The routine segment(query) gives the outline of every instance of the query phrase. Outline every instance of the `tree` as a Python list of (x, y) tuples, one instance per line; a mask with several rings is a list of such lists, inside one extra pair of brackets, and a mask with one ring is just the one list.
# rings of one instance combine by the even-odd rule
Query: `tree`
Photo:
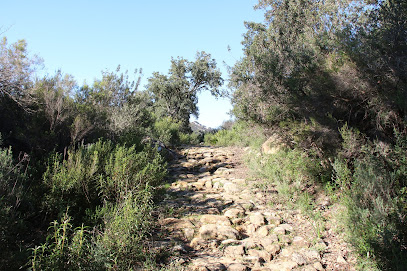
[(153, 73), (153, 75), (148, 81), (147, 89), (151, 93), (154, 103), (156, 113), (158, 117), (171, 117), (175, 122), (181, 122), (183, 131), (189, 131), (189, 121), (190, 115), (198, 116), (198, 111), (197, 104), (198, 100), (197, 95), (202, 91), (209, 90), (213, 95), (217, 96), (222, 94), (220, 88), (223, 83), (220, 72), (217, 68), (215, 59), (211, 59), (211, 55), (204, 52), (200, 52), (196, 54), (196, 59), (193, 63), (182, 58), (171, 59), (171, 67), (168, 75), (163, 75), (157, 72)]
[(49, 123), (49, 127), (50, 131), (55, 131), (57, 127), (64, 123), (71, 115), (72, 117), (73, 101), (72, 96), (76, 87), (76, 83), (72, 76), (67, 74), (63, 75), (61, 71), (58, 71), (55, 76), (49, 78), (45, 77), (35, 83), (34, 90), (39, 109), (37, 110), (43, 111), (44, 114)]
[(234, 111), (237, 117), (271, 125), (288, 120), (314, 119), (327, 126), (337, 134), (337, 124), (345, 122), (372, 136), (383, 139), (393, 137), (393, 128), (401, 125), (407, 108), (406, 98), (406, 47), (406, 3), (400, 0), (374, 1), (361, 1), (271, 0), (261, 0), (257, 7), (265, 10), (265, 23), (246, 23), (247, 31), (243, 40), (244, 56), (232, 69), (230, 86), (235, 90), (233, 95)]
[(95, 80), (92, 86), (86, 85), (82, 86), (75, 97), (76, 114), (71, 129), (71, 135), (72, 143), (75, 143), (83, 139), (84, 137), (93, 133), (95, 138), (106, 136), (112, 137), (121, 133), (142, 121), (139, 115), (144, 115), (138, 111), (146, 109), (137, 105), (147, 103), (138, 90), (141, 77), (142, 70), (136, 70), (134, 74), (139, 76), (136, 81), (129, 80), (129, 76), (127, 71), (120, 73), (120, 65), (115, 72), (103, 71), (101, 80)]
[(32, 84), (32, 77), (37, 67), (42, 64), (42, 60), (36, 56), (32, 57), (28, 56), (26, 40), (20, 40), (14, 44), (8, 45), (7, 39), (4, 36), (0, 43), (0, 98), (6, 97), (13, 100), (15, 102), (20, 106), (26, 109), (27, 104), (31, 103), (31, 97), (29, 91)]

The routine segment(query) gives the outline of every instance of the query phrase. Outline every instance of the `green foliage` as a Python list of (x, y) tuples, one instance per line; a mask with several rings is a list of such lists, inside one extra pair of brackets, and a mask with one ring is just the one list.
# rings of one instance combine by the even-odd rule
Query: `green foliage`
[(163, 75), (157, 72), (150, 79), (147, 87), (154, 101), (155, 112), (159, 118), (165, 117), (169, 117), (177, 122), (181, 123), (182, 132), (190, 132), (189, 119), (191, 114), (196, 116), (198, 115), (197, 98), (198, 93), (206, 90), (210, 90), (212, 94), (217, 95), (221, 94), (219, 89), (223, 83), (220, 72), (217, 68), (215, 59), (211, 59), (211, 55), (204, 52), (197, 53), (195, 62), (191, 62), (181, 58), (171, 60), (171, 67), (169, 71), (169, 75)]
[(194, 132), (192, 133), (180, 133), (180, 144), (183, 145), (197, 145), (203, 141), (203, 139), (204, 135), (199, 133)]
[(295, 196), (290, 191), (295, 192), (304, 188), (308, 184), (313, 184), (326, 181), (323, 169), (318, 159), (310, 156), (304, 152), (296, 149), (292, 150), (280, 150), (275, 154), (256, 157), (251, 157), (249, 162), (254, 172), (264, 179), (271, 183), (277, 184), (277, 189), (282, 187), (283, 193), (290, 197)]
[(214, 133), (209, 133), (205, 134), (204, 138), (204, 142), (209, 145), (224, 146), (251, 146), (255, 148), (259, 148), (264, 140), (265, 138), (262, 128), (256, 125), (251, 124), (248, 122), (241, 121), (243, 122), (235, 122), (231, 128), (227, 129), (222, 129)]
[(103, 223), (92, 231), (83, 225), (74, 229), (71, 223), (72, 218), (66, 212), (62, 217), (60, 222), (54, 221), (49, 229), (49, 234), (45, 243), (33, 249), (30, 265), (32, 270), (136, 270), (146, 258), (151, 257), (148, 252), (145, 242), (150, 233), (152, 223), (151, 214), (153, 209), (152, 196), (152, 188), (148, 185), (144, 189), (128, 193), (121, 201), (116, 204), (106, 203), (101, 210)]
[(98, 236), (95, 241), (95, 256), (102, 259), (106, 268), (108, 269), (129, 270), (133, 269), (149, 256), (148, 251), (147, 244), (145, 243), (146, 239), (151, 233), (153, 204), (152, 199), (152, 192), (151, 187), (147, 186), (143, 190), (133, 193), (128, 193), (126, 197), (119, 204), (109, 207), (103, 219), (105, 224), (105, 227), (102, 234)]
[[(398, 0), (380, 1), (374, 5), (364, 1), (294, 1), (260, 1), (257, 7), (265, 10), (265, 23), (246, 22), (247, 31), (243, 40), (245, 56), (232, 69), (230, 86), (234, 89), (233, 98), (235, 115), (240, 119), (249, 120), (268, 125), (277, 125), (282, 121), (307, 121), (316, 120), (322, 127), (320, 134), (328, 134), (338, 138), (338, 127), (345, 122), (370, 136), (389, 138), (393, 137), (393, 127), (404, 127), (403, 120), (406, 110), (405, 98), (407, 87), (405, 57), (407, 53), (405, 38), (407, 26), (405, 22), (406, 6), (405, 1)], [(328, 147), (339, 148), (338, 145)]]
[[(147, 147), (142, 151), (137, 151), (135, 146), (114, 145), (109, 141), (98, 141), (97, 143), (81, 146), (75, 150), (69, 150), (62, 161), (59, 153), (54, 156), (43, 177), (45, 185), (50, 189), (44, 203), (47, 209), (64, 214), (60, 223), (54, 221), (46, 242), (33, 250), (32, 258), (30, 263), (33, 270), (103, 270), (107, 269), (124, 270), (136, 269), (142, 260), (149, 256), (145, 242), (149, 234), (152, 223), (151, 215), (154, 206), (152, 202), (154, 187), (160, 184), (166, 173), (166, 167), (161, 156), (153, 149)], [(94, 229), (92, 233), (84, 226), (84, 222)], [(72, 221), (81, 226), (74, 230)], [(73, 215), (73, 219), (67, 215), (67, 208)]]
[(113, 202), (119, 201), (129, 193), (142, 189), (147, 185), (151, 185), (155, 186), (159, 184), (166, 174), (165, 166), (161, 157), (156, 151), (148, 148), (141, 152), (137, 151), (134, 145), (130, 147), (122, 146), (114, 146), (110, 141), (101, 141), (86, 146), (82, 146), (75, 150), (69, 150), (67, 154), (67, 158), (61, 161), (61, 154), (55, 155), (43, 176), (44, 182), (50, 191), (44, 203), (47, 207), (60, 212), (65, 210), (68, 206), (74, 211), (76, 215), (84, 215), (87, 208), (93, 210), (104, 201)]
[(6, 149), (0, 148), (0, 250), (3, 251), (2, 256), (0, 259), (0, 266), (11, 269), (17, 268), (15, 261), (21, 260), (18, 258), (25, 255), (21, 250), (21, 236), (27, 228), (24, 222), (25, 215), (21, 213), (21, 206), (26, 205), (29, 198), (27, 194), (28, 190), (27, 184), (28, 178), (25, 172), (27, 169), (27, 157), (25, 157), (15, 164), (12, 154), (11, 147)]
[[(383, 269), (401, 270), (406, 266), (406, 252), (405, 248), (407, 239), (406, 224), (405, 220), (407, 207), (406, 196), (406, 187), (407, 169), (406, 164), (407, 138), (403, 135), (396, 134), (397, 140), (395, 147), (391, 149), (383, 143), (367, 141), (359, 146), (359, 152), (354, 154), (352, 162), (345, 160), (341, 156), (334, 162), (335, 179), (340, 187), (344, 190), (343, 203), (347, 207), (345, 221), (351, 241), (363, 255), (372, 255)], [(344, 149), (355, 150), (355, 138), (361, 138), (361, 135), (344, 129)]]
[(100, 270), (100, 267), (97, 262), (93, 261), (90, 254), (89, 234), (83, 225), (74, 229), (71, 223), (71, 219), (66, 212), (62, 217), (60, 222), (56, 221), (52, 222), (49, 228), (49, 234), (45, 243), (34, 248), (32, 254), (29, 264), (32, 271), (39, 270)]
[(154, 123), (153, 130), (153, 134), (154, 138), (162, 142), (166, 145), (171, 146), (177, 145), (179, 143), (180, 139), (180, 135), (181, 125), (180, 123), (175, 121), (169, 117), (163, 117), (165, 118), (160, 118)]

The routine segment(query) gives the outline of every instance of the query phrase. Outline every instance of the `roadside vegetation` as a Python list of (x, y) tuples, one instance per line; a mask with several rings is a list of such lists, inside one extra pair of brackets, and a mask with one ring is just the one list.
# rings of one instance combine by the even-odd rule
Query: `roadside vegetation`
[(0, 46), (0, 245), (0, 270), (28, 269), (33, 270), (136, 270), (147, 264), (153, 266), (162, 252), (152, 249), (150, 240), (154, 227), (155, 201), (159, 200), (157, 188), (163, 184), (167, 174), (166, 161), (170, 147), (186, 144), (199, 144), (200, 136), (189, 129), (189, 118), (191, 114), (197, 115), (197, 94), (201, 91), (211, 91), (215, 95), (220, 95), (219, 87), (224, 83), (214, 61), (206, 52), (199, 52), (193, 62), (180, 58), (172, 59), (169, 75), (154, 73), (145, 90), (139, 90), (141, 69), (132, 76), (118, 68), (115, 72), (103, 71), (100, 78), (90, 84), (78, 85), (72, 76), (59, 72), (39, 78), (36, 72), (42, 68), (41, 58), (27, 54), (27, 45), (23, 40), (10, 45), (4, 37)]
[(157, 268), (156, 261), (161, 256), (148, 245), (154, 226), (153, 217), (158, 188), (164, 181), (167, 174), (165, 148), (185, 144), (234, 145), (253, 149), (247, 160), (254, 176), (265, 181), (257, 184), (266, 190), (272, 186), (277, 189), (281, 202), (299, 208), (311, 218), (318, 238), (323, 230), (324, 220), (317, 208), (316, 195), (325, 194), (345, 208), (339, 219), (350, 243), (361, 256), (361, 269), (402, 270), (407, 266), (407, 98), (407, 2), (400, 0), (368, 1), (260, 0), (256, 8), (264, 11), (264, 22), (245, 22), (247, 30), (242, 41), (244, 55), (230, 70), (229, 89), (236, 121), (227, 123), (217, 131), (201, 134), (191, 132), (189, 120), (191, 115), (198, 116), (197, 95), (204, 90), (216, 96), (225, 95), (221, 87), (224, 83), (215, 60), (206, 52), (198, 52), (194, 61), (173, 57), (168, 74), (153, 73), (145, 89), (140, 90), (141, 69), (130, 75), (119, 68), (115, 71), (105, 71), (91, 84), (78, 85), (73, 77), (60, 71), (43, 77), (36, 76), (42, 67), (41, 58), (28, 54), (28, 46), (24, 40), (10, 45), (4, 36), (0, 44), (0, 252), (0, 266), (6, 270), (134, 270), (138, 268)]
[[(323, 226), (323, 221), (316, 210), (316, 196), (322, 193), (331, 197), (331, 201), (340, 203), (345, 209), (339, 218), (350, 242), (360, 254), (361, 269), (402, 270), (407, 266), (406, 233), (407, 226), (406, 177), (405, 165), (407, 132), (406, 128), (407, 62), (407, 6), (405, 1), (372, 1), (260, 1), (256, 8), (264, 10), (264, 23), (246, 22), (247, 32), (244, 36), (244, 57), (232, 68), (229, 86), (232, 90), (233, 110), (237, 120), (233, 126), (205, 137), (205, 142), (216, 145), (255, 146), (247, 161), (256, 176), (264, 180), (258, 186), (275, 186), (280, 197), (280, 202), (291, 204), (303, 210), (316, 222), (316, 233), (320, 232), (318, 225)], [(268, 141), (269, 148), (260, 147), (267, 137)]]

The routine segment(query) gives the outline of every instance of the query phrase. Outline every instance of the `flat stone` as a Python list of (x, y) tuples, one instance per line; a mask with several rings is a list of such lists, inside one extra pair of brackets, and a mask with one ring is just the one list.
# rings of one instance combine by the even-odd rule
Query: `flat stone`
[(336, 260), (338, 262), (336, 263), (343, 264), (347, 264), (347, 261), (344, 259), (345, 258), (339, 255)]
[(301, 270), (304, 271), (317, 271), (313, 265), (310, 264), (308, 265), (303, 266)]
[(205, 240), (199, 237), (196, 237), (195, 239), (194, 237), (190, 243), (190, 246), (195, 249), (199, 249), (199, 248), (204, 246), (205, 244)]
[(294, 246), (301, 247), (309, 247), (309, 242), (304, 239), (303, 237), (299, 236), (295, 236), (292, 241), (292, 243)]
[(229, 245), (236, 245), (241, 244), (241, 241), (234, 239), (225, 239), (227, 240), (223, 240), (221, 243), (221, 244), (226, 246)]
[(211, 189), (213, 187), (212, 182), (211, 180), (207, 180), (205, 183), (205, 187), (208, 189)]
[(303, 255), (307, 258), (307, 260), (311, 262), (317, 260), (321, 260), (321, 256), (319, 252), (315, 250), (311, 249), (312, 250), (307, 250), (303, 251)]
[(244, 256), (243, 260), (246, 262), (248, 262), (254, 265), (259, 265), (262, 261), (258, 256), (254, 256), (248, 255), (249, 256)]
[(194, 271), (210, 271), (207, 267), (202, 265), (197, 265), (199, 266), (193, 266), (191, 270)]
[(206, 266), (204, 267), (208, 269), (206, 270), (213, 271), (220, 271), (227, 270), (225, 266), (221, 263), (202, 263), (203, 265), (201, 266)]
[(185, 228), (183, 229), (184, 237), (188, 240), (192, 240), (194, 236), (195, 232), (195, 230), (191, 228)]
[(264, 246), (264, 249), (270, 253), (274, 256), (275, 256), (279, 253), (281, 249), (280, 245), (276, 244), (274, 244), (270, 245)]
[(205, 185), (201, 182), (193, 182), (195, 183), (190, 184), (198, 190), (203, 190), (204, 186)]
[(256, 232), (256, 231), (259, 227), (258, 225), (250, 224), (246, 226), (245, 230), (247, 235), (252, 236), (254, 236)]
[(284, 229), (289, 232), (292, 232), (293, 230), (293, 226), (289, 224), (281, 224), (278, 226)]
[(218, 226), (217, 233), (217, 239), (219, 240), (234, 239), (238, 239), (239, 237), (239, 232), (231, 227), (229, 226)]
[(315, 262), (313, 265), (313, 266), (316, 270), (321, 271), (325, 270), (321, 263), (319, 262)]
[(223, 167), (221, 167), (217, 169), (214, 173), (214, 175), (228, 175), (234, 170)]
[(292, 240), (290, 236), (288, 235), (280, 235), (279, 238), (280, 242), (287, 244), (291, 244)]
[(260, 241), (262, 246), (268, 246), (273, 244), (278, 243), (278, 236), (276, 234), (272, 234), (264, 238), (260, 238)]
[(229, 221), (228, 217), (220, 215), (203, 215), (200, 220), (201, 223), (204, 224), (215, 224), (219, 225), (230, 226), (231, 224), (230, 219)]
[(247, 238), (243, 240), (242, 239), (242, 243), (247, 250), (250, 249), (254, 249), (259, 247), (260, 241), (252, 238)]
[(269, 235), (273, 227), (269, 225), (267, 225), (260, 227), (256, 232), (256, 234), (260, 237), (265, 237)]
[(195, 226), (188, 220), (181, 219), (175, 218), (166, 218), (161, 221), (161, 225), (164, 226), (169, 227), (172, 229), (181, 229), (188, 228), (192, 228)]

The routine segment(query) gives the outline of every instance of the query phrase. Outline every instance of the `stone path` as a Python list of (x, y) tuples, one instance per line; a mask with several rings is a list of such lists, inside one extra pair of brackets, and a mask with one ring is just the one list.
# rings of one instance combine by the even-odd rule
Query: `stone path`
[[(236, 271), (251, 270), (255, 271), (290, 270), (354, 270), (355, 261), (346, 244), (335, 231), (335, 223), (330, 220), (334, 208), (328, 200), (323, 201), (323, 214), (327, 221), (323, 227), (297, 210), (292, 210), (280, 204), (269, 204), (277, 194), (276, 190), (263, 191), (255, 187), (256, 181), (248, 179), (245, 175), (246, 170), (241, 162), (241, 156), (245, 155), (242, 149), (202, 147), (192, 147), (181, 150), (180, 157), (169, 168), (174, 181), (161, 204), (162, 214), (160, 221), (161, 228), (155, 245), (171, 249), (173, 255), (172, 259), (187, 270), (206, 271), (225, 270)], [(318, 239), (318, 229), (321, 235)]]

